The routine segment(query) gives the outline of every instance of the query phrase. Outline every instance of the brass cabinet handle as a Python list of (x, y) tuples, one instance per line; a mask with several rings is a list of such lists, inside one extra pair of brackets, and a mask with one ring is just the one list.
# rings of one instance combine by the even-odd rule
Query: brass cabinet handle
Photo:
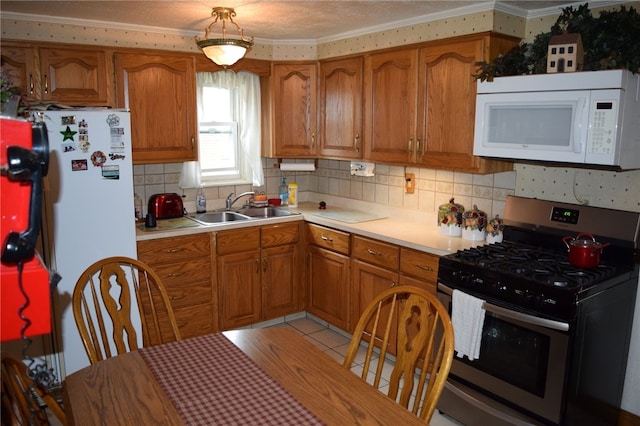
[(373, 249), (367, 249), (367, 252), (372, 255), (377, 256), (381, 256), (382, 254), (381, 252), (372, 250)]
[(267, 270), (268, 261), (267, 257), (264, 257), (263, 260), (263, 271), (266, 272)]
[(180, 296), (170, 296), (169, 298), (171, 301), (183, 299), (184, 297), (184, 295)]
[(315, 147), (315, 132), (313, 132), (311, 138), (311, 146), (312, 148)]
[(168, 277), (180, 277), (186, 274), (184, 273), (171, 273), (166, 276)]
[(195, 148), (195, 139), (193, 136), (191, 139), (191, 146), (192, 152)]
[(166, 250), (167, 253), (176, 253), (180, 252), (184, 250), (183, 248), (174, 248)]
[(360, 151), (360, 136), (358, 132), (355, 137), (354, 143), (355, 151), (358, 152)]
[(256, 273), (259, 273), (260, 271), (260, 259), (258, 258), (255, 259), (256, 269)]
[(44, 75), (44, 85), (45, 83), (44, 89), (44, 93), (47, 94), (49, 93), (49, 85), (48, 76), (46, 75)]
[(392, 288), (396, 286), (397, 284), (395, 280), (391, 282), (390, 287)]
[(434, 268), (431, 267), (426, 265), (417, 264), (416, 266), (421, 269), (426, 271), (431, 272), (435, 271)]
[(411, 155), (413, 148), (413, 138), (410, 138), (408, 142), (408, 154)]
[(325, 241), (332, 242), (334, 241), (329, 237), (322, 235), (320, 238)]
[(34, 94), (34, 83), (33, 76), (31, 73), (29, 76), (29, 94), (32, 95)]

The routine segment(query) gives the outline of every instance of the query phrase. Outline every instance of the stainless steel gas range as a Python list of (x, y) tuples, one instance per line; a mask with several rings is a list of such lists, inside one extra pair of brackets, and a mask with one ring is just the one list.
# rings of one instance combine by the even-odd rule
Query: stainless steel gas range
[[(479, 358), (471, 361), (466, 357), (455, 356), (448, 383), (437, 409), (467, 425), (531, 424), (596, 425), (616, 424), (623, 389), (638, 283), (638, 257), (640, 213), (628, 212), (518, 197), (508, 197), (504, 217), (504, 241), (457, 252), (440, 259), (438, 277), (438, 298), (451, 308), (452, 292), (461, 291), (484, 300), (485, 316)], [(601, 259), (596, 267), (582, 269), (571, 264), (563, 238), (584, 232), (590, 233), (600, 243), (609, 245), (601, 250)]]

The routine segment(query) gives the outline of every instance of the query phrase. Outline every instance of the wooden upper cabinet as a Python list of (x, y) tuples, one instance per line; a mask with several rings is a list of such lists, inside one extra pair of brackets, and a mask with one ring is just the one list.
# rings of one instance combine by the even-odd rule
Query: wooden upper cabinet
[(412, 165), (476, 173), (491, 173), (513, 169), (511, 163), (485, 159), (473, 156), (476, 84), (474, 76), (477, 69), (476, 62), (491, 59), (499, 53), (504, 53), (517, 44), (517, 38), (484, 33), (425, 43), (419, 47), (388, 51), (371, 54), (365, 64), (365, 133), (365, 158), (374, 161)]
[(115, 53), (114, 58), (117, 106), (121, 108), (127, 108), (131, 110), (133, 164), (177, 162), (197, 160), (197, 127), (195, 61), (193, 55), (164, 54)]
[(317, 134), (317, 63), (274, 63), (272, 69), (272, 149), (271, 156), (280, 157), (304, 157), (315, 156), (317, 148), (316, 144)]
[(319, 137), (319, 144), (318, 155), (325, 157), (333, 157), (345, 159), (361, 159), (363, 154), (362, 145), (363, 136), (362, 129), (363, 60), (362, 56), (344, 59), (320, 61), (320, 76), (319, 80), (320, 92)]
[(113, 105), (113, 82), (107, 60), (107, 52), (103, 50), (89, 49), (76, 49), (46, 48), (40, 47), (39, 51), (41, 82), (41, 100), (46, 101), (56, 101), (71, 105)]
[(113, 74), (107, 51), (103, 49), (59, 46), (52, 47), (23, 44), (2, 43), (2, 67), (10, 72), (16, 86), (21, 87), (22, 91), (30, 102), (55, 102), (70, 106), (114, 106)]
[(418, 97), (418, 109), (417, 136), (422, 142), (414, 148), (414, 162), (422, 166), (470, 172), (488, 173), (512, 169), (511, 163), (483, 159), (473, 156), (473, 151), (476, 93), (476, 82), (473, 76), (479, 67), (475, 63), (489, 58), (489, 48), (492, 41), (489, 36), (478, 36), (456, 41), (434, 42), (419, 51)]
[(372, 54), (366, 58), (364, 82), (365, 86), (364, 103), (364, 133), (365, 159), (386, 163), (410, 163), (410, 153), (415, 142), (416, 113), (417, 103), (417, 79), (418, 51), (414, 49), (406, 49)]

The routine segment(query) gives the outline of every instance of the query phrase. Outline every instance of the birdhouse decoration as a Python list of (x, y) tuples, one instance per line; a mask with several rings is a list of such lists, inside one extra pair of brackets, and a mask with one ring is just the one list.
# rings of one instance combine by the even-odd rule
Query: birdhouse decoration
[(564, 33), (564, 34), (552, 36), (549, 41), (547, 59), (547, 73), (563, 73), (579, 71), (582, 69), (584, 56), (581, 35), (576, 33)]

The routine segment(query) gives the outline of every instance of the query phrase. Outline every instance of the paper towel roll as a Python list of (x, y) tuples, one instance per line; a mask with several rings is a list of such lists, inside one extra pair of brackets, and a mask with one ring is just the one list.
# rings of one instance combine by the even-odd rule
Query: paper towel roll
[(293, 163), (283, 162), (279, 164), (282, 171), (314, 171), (316, 170), (315, 165), (315, 163)]

